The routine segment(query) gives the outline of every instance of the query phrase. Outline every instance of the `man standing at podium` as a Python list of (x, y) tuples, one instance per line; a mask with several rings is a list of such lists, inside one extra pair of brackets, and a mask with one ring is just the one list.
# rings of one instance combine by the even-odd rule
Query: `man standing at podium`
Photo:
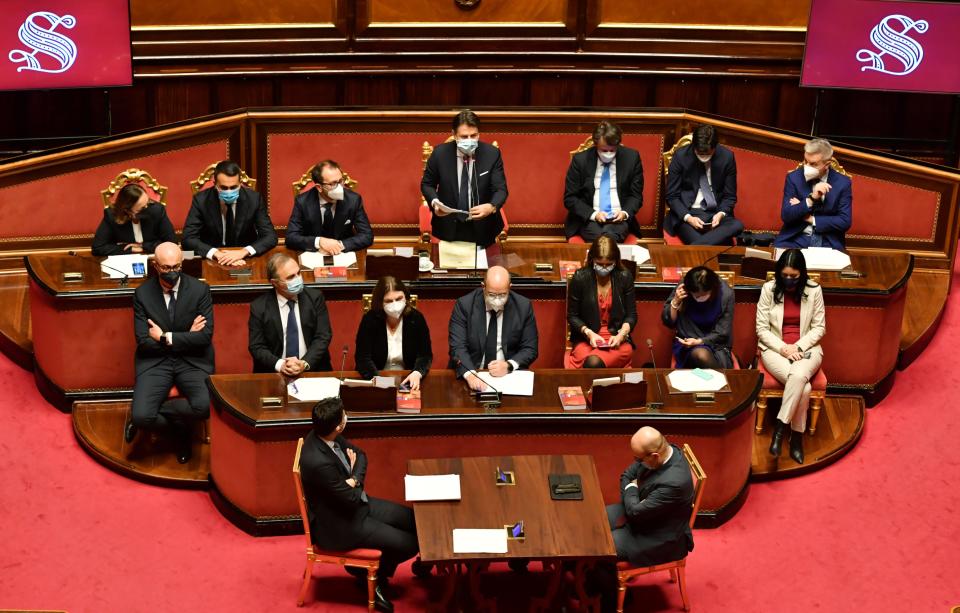
[[(498, 148), (480, 141), (479, 117), (468, 109), (456, 114), (452, 122), (454, 140), (437, 146), (427, 161), (421, 184), (421, 191), (432, 212), (432, 235), (440, 240), (471, 242), (484, 247), (491, 245), (505, 226), (500, 210), (505, 204), (508, 193), (501, 155)], [(440, 205), (461, 211), (457, 213), (444, 212)]]
[[(137, 345), (135, 357), (135, 385), (133, 395), (131, 417), (125, 425), (124, 436), (127, 443), (131, 443), (139, 428), (171, 431), (178, 437), (177, 458), (181, 464), (188, 462), (192, 454), (192, 423), (209, 417), (209, 396), (205, 378), (214, 371), (213, 326), (213, 312), (210, 288), (203, 282), (181, 273), (182, 253), (177, 244), (166, 242), (156, 247), (154, 263), (157, 273), (136, 289), (134, 297), (134, 326)], [(182, 397), (168, 400), (169, 391), (176, 385)]]

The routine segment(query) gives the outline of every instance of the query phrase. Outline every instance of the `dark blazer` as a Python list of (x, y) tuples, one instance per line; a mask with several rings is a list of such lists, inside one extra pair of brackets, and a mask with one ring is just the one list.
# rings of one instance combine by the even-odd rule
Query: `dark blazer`
[[(176, 298), (175, 321), (170, 321), (161, 286), (157, 277), (150, 277), (134, 291), (134, 328), (137, 345), (135, 356), (135, 370), (137, 375), (170, 357), (178, 357), (209, 375), (214, 371), (214, 350), (212, 344), (214, 321), (210, 288), (207, 284), (182, 273)], [(154, 341), (149, 335), (147, 319), (151, 319), (165, 332), (172, 332), (172, 345), (168, 346), (164, 340)], [(189, 332), (196, 315), (203, 315), (206, 320), (205, 329), (195, 332)]]
[[(116, 223), (111, 208), (105, 208), (103, 217), (95, 233), (92, 246), (92, 255), (97, 256), (104, 256), (126, 254), (133, 253), (122, 248), (126, 244), (136, 243), (131, 221), (120, 224)], [(153, 253), (157, 245), (164, 242), (176, 242), (175, 230), (167, 215), (165, 206), (155, 202), (151, 202), (138, 215), (143, 241), (142, 245), (144, 253)]]
[[(670, 163), (666, 183), (666, 200), (671, 211), (665, 222), (665, 226), (670, 235), (675, 235), (677, 226), (683, 223), (684, 216), (689, 214), (700, 188), (699, 184), (701, 175), (706, 174), (705, 166), (696, 156), (692, 146), (688, 145), (677, 150)], [(718, 145), (710, 161), (710, 169), (711, 187), (717, 203), (716, 212), (724, 212), (727, 217), (733, 217), (737, 198), (737, 173), (735, 157), (731, 150), (722, 145)]]
[[(283, 357), (284, 337), (280, 310), (275, 289), (255, 298), (251, 303), (248, 324), (248, 349), (254, 361), (254, 372), (276, 372), (275, 363)], [(322, 292), (315, 288), (305, 288), (298, 297), (297, 303), (304, 340), (307, 346), (307, 350), (302, 359), (308, 363), (312, 371), (332, 371), (329, 349), (332, 333), (327, 308)]]
[[(572, 157), (565, 179), (564, 205), (568, 211), (564, 230), (567, 238), (577, 235), (582, 227), (590, 221), (590, 217), (594, 213), (593, 200), (595, 189), (594, 183), (598, 161), (597, 149), (593, 147)], [(616, 159), (616, 184), (621, 209), (628, 214), (628, 227), (636, 236), (640, 236), (640, 228), (635, 216), (642, 206), (644, 182), (641, 159), (638, 151), (621, 145), (617, 147)]]
[[(639, 565), (654, 565), (682, 559), (693, 549), (693, 539), (689, 524), (693, 504), (694, 490), (689, 464), (680, 448), (672, 445), (673, 453), (668, 462), (656, 470), (652, 471), (639, 462), (634, 462), (621, 476), (620, 484), (625, 512), (634, 547), (629, 553), (629, 562)], [(639, 486), (624, 490), (625, 486), (636, 478)]]
[[(458, 377), (462, 377), (468, 369), (474, 370), (481, 364), (487, 332), (486, 311), (482, 288), (479, 288), (457, 300), (452, 311), (449, 327), (448, 338), (450, 361), (448, 367), (456, 370)], [(501, 342), (505, 360), (515, 360), (521, 369), (527, 368), (538, 357), (538, 332), (532, 305), (528, 299), (511, 290), (502, 315)], [(463, 363), (457, 366), (458, 359)]]
[[(356, 251), (367, 248), (373, 243), (374, 235), (363, 206), (362, 197), (352, 190), (344, 189), (344, 199), (336, 203), (334, 217), (334, 238), (343, 242), (345, 251)], [(302, 251), (317, 251), (314, 240), (321, 234), (322, 222), (320, 197), (316, 189), (311, 189), (296, 196), (288, 225), (286, 235), (286, 245), (291, 249)]]
[[(814, 232), (822, 236), (823, 246), (841, 250), (845, 250), (845, 232), (850, 228), (852, 221), (852, 182), (848, 177), (831, 169), (827, 175), (827, 181), (832, 187), (821, 203), (815, 202), (813, 208), (807, 208), (805, 199), (812, 193), (812, 187), (819, 179), (813, 182), (807, 182), (804, 177), (802, 167), (786, 174), (781, 211), (783, 226), (775, 241), (776, 247), (791, 247), (804, 248), (809, 246), (809, 240), (803, 233), (806, 226), (805, 218), (812, 213), (816, 222)], [(800, 204), (792, 205), (788, 202), (793, 198), (800, 200)]]
[[(471, 222), (456, 221), (463, 216), (451, 215), (441, 217), (432, 214), (432, 234), (442, 240), (454, 240), (456, 223), (470, 223), (475, 225), (479, 244), (486, 246), (492, 244), (503, 229), (504, 225), (500, 211), (507, 199), (508, 193), (500, 149), (481, 141), (475, 153), (474, 181), (472, 187), (475, 204), (491, 203), (497, 211), (482, 220)], [(459, 186), (457, 168), (457, 144), (452, 141), (437, 146), (428, 160), (421, 180), (421, 192), (428, 205), (435, 199), (452, 208), (456, 208), (459, 198)]]
[[(712, 329), (702, 329), (691, 320), (682, 309), (678, 314), (676, 321), (671, 321), (670, 316), (671, 309), (670, 304), (676, 293), (676, 288), (671, 292), (662, 309), (661, 320), (664, 325), (676, 330), (676, 336), (683, 338), (700, 338), (705, 345), (711, 346), (722, 368), (733, 368), (732, 351), (732, 338), (735, 301), (735, 293), (726, 282), (720, 282), (720, 290), (721, 312), (718, 320)], [(692, 302), (693, 298), (688, 298), (683, 302)]]
[[(362, 317), (356, 336), (355, 356), (356, 370), (365, 378), (371, 378), (379, 373), (387, 363), (387, 345), (386, 314), (381, 310), (371, 310)], [(402, 342), (403, 364), (405, 369), (418, 371), (425, 377), (430, 368), (433, 358), (429, 328), (423, 315), (415, 309), (409, 307), (407, 312), (402, 318)]]
[[(592, 331), (597, 332), (600, 326), (600, 314), (597, 295), (597, 284), (596, 275), (593, 270), (582, 268), (575, 272), (568, 285), (567, 302), (567, 320), (570, 326), (571, 344), (575, 346), (578, 342), (589, 342), (580, 331), (585, 324)], [(621, 269), (611, 272), (611, 291), (612, 301), (608, 328), (613, 336), (617, 333), (624, 322), (629, 323), (631, 332), (625, 340), (633, 346), (632, 333), (637, 323), (637, 316), (634, 281), (628, 270)]]
[[(325, 441), (311, 431), (305, 438), (301, 454), (301, 474), (307, 506), (308, 518), (314, 543), (321, 548), (331, 550), (347, 550), (356, 547), (363, 537), (373, 531), (375, 522), (367, 522), (371, 506), (361, 498), (367, 465), (367, 459), (365, 453), (342, 436), (337, 436), (336, 441), (345, 454), (351, 448), (357, 456), (352, 475)], [(352, 477), (357, 480), (357, 487), (350, 487), (345, 481)]]
[(276, 246), (278, 241), (276, 232), (268, 214), (265, 202), (259, 193), (246, 187), (241, 187), (240, 195), (236, 203), (235, 224), (237, 238), (236, 245), (223, 245), (223, 228), (218, 191), (212, 187), (201, 191), (193, 196), (191, 207), (184, 225), (182, 246), (184, 250), (192, 250), (200, 257), (205, 257), (210, 249), (226, 247), (242, 248), (249, 245), (260, 255)]

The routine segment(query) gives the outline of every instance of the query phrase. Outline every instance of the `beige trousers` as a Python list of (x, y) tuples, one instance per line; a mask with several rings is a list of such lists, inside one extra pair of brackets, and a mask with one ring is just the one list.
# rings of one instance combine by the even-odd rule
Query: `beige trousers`
[(781, 407), (777, 417), (781, 422), (790, 424), (792, 431), (805, 432), (811, 386), (809, 381), (819, 369), (822, 362), (822, 349), (818, 345), (810, 349), (811, 357), (796, 362), (792, 362), (775, 351), (770, 349), (763, 349), (761, 356), (764, 368), (784, 386), (784, 391)]

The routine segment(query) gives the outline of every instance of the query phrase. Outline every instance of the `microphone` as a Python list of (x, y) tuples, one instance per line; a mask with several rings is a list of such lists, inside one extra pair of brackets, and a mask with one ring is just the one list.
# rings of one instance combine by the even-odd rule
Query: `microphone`
[(349, 350), (349, 346), (345, 343), (342, 348), (342, 357), (339, 380), (342, 382), (344, 378), (343, 375), (346, 357)]
[(701, 263), (701, 266), (706, 266), (710, 262), (716, 259), (736, 246), (736, 245), (732, 244), (710, 257), (705, 260), (705, 261)]
[[(456, 361), (456, 366), (465, 368), (467, 373), (472, 374), (479, 378), (479, 376), (477, 372), (465, 366), (459, 358)], [(487, 387), (489, 387), (495, 394), (496, 392), (498, 399), (501, 393), (497, 388), (496, 388), (488, 382), (483, 381)], [(477, 396), (486, 392), (475, 391), (477, 392), (471, 392)]]
[[(647, 406), (649, 409), (656, 410), (662, 409), (664, 405), (663, 401), (664, 397), (659, 377), (655, 372), (654, 376), (657, 386), (660, 402), (647, 402)], [(650, 353), (654, 369), (656, 370), (655, 356), (653, 349), (653, 340), (647, 337), (646, 343)]]

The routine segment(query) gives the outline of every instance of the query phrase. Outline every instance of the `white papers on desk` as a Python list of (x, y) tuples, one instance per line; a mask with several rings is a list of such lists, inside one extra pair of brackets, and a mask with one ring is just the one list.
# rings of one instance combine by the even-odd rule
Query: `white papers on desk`
[(343, 252), (333, 256), (333, 266), (340, 267), (349, 267), (357, 265), (357, 258), (356, 253), (351, 251), (352, 252)]
[(643, 263), (650, 260), (649, 250), (639, 245), (626, 245), (620, 244), (618, 247), (620, 251), (621, 259), (629, 260), (639, 264)]
[(628, 371), (623, 373), (623, 383), (639, 383), (644, 381), (643, 371)]
[[(303, 268), (313, 269), (327, 266), (324, 262), (324, 254), (320, 252), (312, 252), (308, 251), (302, 253), (299, 257), (299, 262)], [(355, 252), (346, 252), (332, 256), (332, 266), (348, 268), (357, 264), (357, 257)]]
[[(850, 256), (843, 252), (827, 247), (809, 247), (801, 250), (804, 256), (808, 270), (823, 271), (838, 271), (851, 266)], [(782, 254), (784, 249), (777, 248), (776, 253), (777, 260)]]
[(123, 255), (112, 255), (107, 257), (101, 264), (101, 271), (112, 279), (133, 278), (140, 278), (146, 276), (147, 272), (147, 264), (148, 256), (143, 254), (125, 254)]
[(445, 474), (443, 475), (427, 475), (423, 476), (405, 475), (404, 481), (405, 485), (405, 500), (409, 502), (428, 501), (461, 500), (461, 488), (459, 474)]
[(395, 247), (394, 252), (396, 256), (405, 257), (414, 257), (414, 247)]
[(443, 269), (471, 269), (484, 270), (488, 268), (486, 250), (472, 242), (460, 241), (441, 241), (439, 243), (439, 266)]
[(507, 531), (502, 528), (497, 529), (453, 529), (453, 553), (480, 553), (503, 554), (508, 553)]
[(479, 377), (490, 387), (498, 391), (504, 395), (527, 396), (533, 396), (534, 372), (530, 370), (516, 370), (501, 377), (495, 377), (488, 372), (478, 372)]
[(704, 379), (692, 370), (688, 369), (680, 369), (671, 371), (667, 376), (670, 386), (679, 392), (699, 392), (718, 391), (728, 384), (725, 375), (721, 372), (711, 369), (703, 369), (698, 372), (705, 373), (710, 375), (709, 379)]
[(320, 377), (312, 378), (300, 378), (288, 384), (288, 395), (291, 397), (301, 401), (318, 401), (323, 399), (337, 396), (339, 394), (340, 382), (337, 378), (331, 377)]

